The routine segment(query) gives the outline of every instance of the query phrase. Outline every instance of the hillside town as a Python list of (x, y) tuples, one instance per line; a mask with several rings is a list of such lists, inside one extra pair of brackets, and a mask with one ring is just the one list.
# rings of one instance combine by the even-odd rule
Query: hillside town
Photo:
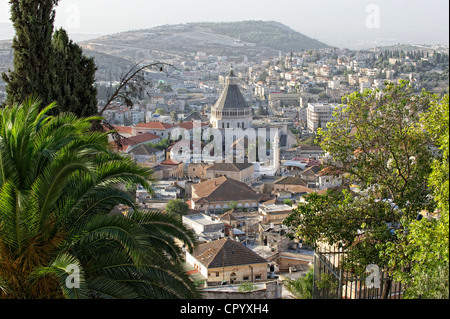
[[(137, 99), (130, 106), (117, 102), (104, 113), (107, 120), (122, 138), (119, 146), (111, 139), (111, 145), (131, 158), (140, 165), (151, 168), (155, 179), (153, 195), (138, 186), (135, 199), (143, 209), (165, 212), (169, 203), (178, 205), (183, 223), (196, 234), (199, 246), (191, 253), (186, 251), (185, 269), (207, 298), (254, 298), (272, 299), (289, 298), (289, 293), (282, 283), (287, 279), (295, 279), (305, 275), (314, 262), (314, 251), (299, 239), (289, 239), (283, 221), (309, 193), (323, 194), (341, 185), (342, 175), (326, 166), (327, 155), (315, 141), (318, 128), (326, 129), (327, 124), (342, 104), (342, 97), (355, 91), (382, 89), (386, 83), (406, 79), (419, 92), (425, 84), (430, 72), (448, 82), (448, 51), (385, 52), (376, 50), (360, 52), (336, 49), (325, 49), (278, 56), (260, 63), (252, 63), (244, 57), (214, 57), (198, 51), (191, 61), (183, 61), (179, 67), (166, 67), (163, 72), (148, 71), (158, 80), (144, 99)], [(247, 134), (251, 130), (263, 133), (263, 142), (266, 155), (251, 159), (252, 146), (257, 143)], [(211, 156), (209, 129), (219, 132), (220, 155)], [(253, 283), (253, 294), (242, 292), (243, 283)], [(119, 211), (128, 215), (128, 207), (118, 207)], [(242, 133), (228, 138), (227, 131)], [(444, 89), (444, 85), (431, 88), (437, 90)], [(103, 83), (113, 88), (113, 83)], [(100, 100), (99, 108), (106, 102)]]

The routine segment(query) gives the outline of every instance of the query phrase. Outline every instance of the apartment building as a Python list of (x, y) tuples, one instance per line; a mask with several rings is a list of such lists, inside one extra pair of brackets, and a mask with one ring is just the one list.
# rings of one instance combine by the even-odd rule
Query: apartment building
[(333, 114), (339, 105), (331, 103), (309, 103), (307, 110), (307, 127), (310, 132), (316, 132), (319, 127), (326, 128), (327, 123), (332, 120)]

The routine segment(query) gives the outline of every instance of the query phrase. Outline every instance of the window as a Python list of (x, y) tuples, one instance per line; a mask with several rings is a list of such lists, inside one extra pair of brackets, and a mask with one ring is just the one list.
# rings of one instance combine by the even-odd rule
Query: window
[(219, 277), (220, 273), (218, 272), (216, 272), (216, 277)]
[(227, 128), (231, 127), (230, 126), (228, 122), (227, 124)]
[(255, 280), (261, 280), (261, 275), (256, 275), (255, 278)]

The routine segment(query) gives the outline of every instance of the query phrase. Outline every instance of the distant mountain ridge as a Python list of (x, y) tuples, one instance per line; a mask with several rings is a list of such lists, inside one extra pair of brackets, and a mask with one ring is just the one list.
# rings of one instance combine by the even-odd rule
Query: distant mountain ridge
[(202, 26), (207, 27), (220, 34), (227, 35), (235, 38), (239, 38), (242, 41), (253, 43), (271, 48), (276, 50), (280, 50), (285, 52), (312, 49), (320, 49), (329, 47), (328, 45), (298, 32), (279, 22), (273, 21), (243, 21), (239, 22), (215, 22), (191, 23), (188, 25), (197, 26)]
[(147, 29), (135, 30), (108, 35), (79, 43), (86, 49), (116, 56), (135, 62), (146, 60), (167, 60), (175, 58), (184, 59), (192, 54), (201, 51), (209, 55), (226, 56), (247, 56), (251, 58), (268, 58), (277, 55), (279, 51), (287, 52), (294, 51), (326, 48), (328, 45), (299, 33), (280, 23), (272, 21), (244, 21), (240, 22), (204, 22), (170, 25), (165, 25)]

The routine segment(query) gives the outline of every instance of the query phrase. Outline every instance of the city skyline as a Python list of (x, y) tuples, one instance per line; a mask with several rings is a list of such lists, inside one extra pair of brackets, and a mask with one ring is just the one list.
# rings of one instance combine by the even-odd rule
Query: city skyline
[[(284, 24), (294, 30), (333, 46), (354, 48), (368, 46), (375, 44), (385, 45), (398, 43), (421, 44), (439, 44), (448, 45), (449, 27), (448, 1), (440, 0), (389, 1), (385, 0), (342, 0), (338, 2), (329, 0), (310, 1), (306, 0), (286, 0), (275, 3), (265, 0), (228, 1), (226, 5), (217, 1), (205, 0), (169, 0), (162, 2), (151, 2), (140, 0), (130, 0), (126, 2), (122, 0), (98, 0), (94, 1), (80, 0), (64, 0), (57, 6), (55, 26), (67, 29), (71, 35), (104, 35), (133, 30), (146, 29), (167, 24), (181, 24), (193, 22), (230, 22), (248, 20), (276, 21)], [(3, 29), (10, 23), (9, 19), (8, 0), (0, 0), (0, 21), (3, 25)]]

